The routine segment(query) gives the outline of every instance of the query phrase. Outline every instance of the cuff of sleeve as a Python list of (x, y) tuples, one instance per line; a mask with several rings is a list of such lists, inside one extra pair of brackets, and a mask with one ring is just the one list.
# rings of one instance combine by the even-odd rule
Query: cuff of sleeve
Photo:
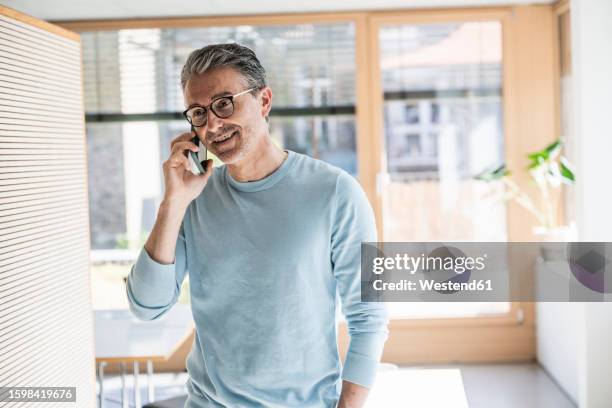
[(378, 359), (376, 359), (358, 354), (349, 350), (347, 353), (342, 373), (342, 379), (370, 389), (375, 380), (379, 365)]
[(175, 264), (162, 264), (152, 259), (143, 246), (130, 274), (130, 287), (135, 298), (140, 303), (145, 306), (155, 307), (168, 304), (173, 298), (176, 284), (175, 279)]

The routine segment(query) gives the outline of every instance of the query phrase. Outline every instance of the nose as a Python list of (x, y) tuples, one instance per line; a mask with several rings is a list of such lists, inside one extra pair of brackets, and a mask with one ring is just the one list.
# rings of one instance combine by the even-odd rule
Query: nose
[(208, 109), (207, 114), (207, 121), (206, 128), (207, 132), (214, 133), (223, 126), (223, 119), (218, 118), (212, 111), (211, 109)]

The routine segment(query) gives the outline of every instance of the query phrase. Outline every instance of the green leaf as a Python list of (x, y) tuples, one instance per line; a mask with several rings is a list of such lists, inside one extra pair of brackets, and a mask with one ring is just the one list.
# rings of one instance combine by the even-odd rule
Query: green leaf
[(541, 166), (542, 165), (542, 161), (539, 161), (535, 160), (531, 162), (527, 167), (528, 170), (533, 170)]
[(542, 161), (547, 159), (549, 154), (545, 149), (543, 150), (531, 153), (530, 153), (526, 156), (532, 161), (538, 163)]
[(574, 184), (576, 180), (575, 181), (575, 176), (570, 164), (565, 157), (562, 156), (560, 159), (560, 163), (559, 164), (561, 176), (563, 180), (564, 183), (569, 184)]
[(561, 151), (563, 143), (559, 138), (543, 149), (539, 151), (534, 152), (527, 155), (528, 159), (532, 161), (530, 168), (548, 160), (551, 160), (557, 157)]
[(561, 150), (563, 146), (562, 140), (558, 139), (552, 143), (545, 148), (548, 154), (548, 159), (553, 159), (557, 157), (561, 151)]
[(502, 178), (510, 175), (510, 171), (506, 169), (505, 163), (500, 166), (492, 170), (486, 170), (479, 174), (474, 177), (475, 179), (488, 182), (502, 179)]

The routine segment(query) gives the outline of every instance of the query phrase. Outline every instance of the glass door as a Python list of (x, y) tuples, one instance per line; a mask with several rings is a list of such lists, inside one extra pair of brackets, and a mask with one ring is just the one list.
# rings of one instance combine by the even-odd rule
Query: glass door
[[(528, 176), (521, 171), (527, 166), (526, 154), (550, 143), (554, 137), (555, 65), (551, 45), (554, 41), (552, 7), (513, 6), (506, 7), (416, 10), (379, 13), (367, 18), (368, 60), (378, 62), (370, 65), (367, 82), (368, 98), (359, 99), (362, 115), (368, 114), (367, 132), (372, 136), (368, 145), (373, 167), (370, 193), (376, 215), (380, 241), (452, 242), (457, 241), (534, 241), (533, 227), (538, 222), (516, 202), (499, 200), (502, 185), (481, 183), (473, 178), (483, 170), (506, 163), (513, 172), (515, 184), (529, 193), (535, 193)], [(535, 310), (533, 302), (465, 303), (412, 303), (391, 303), (390, 335), (385, 346), (383, 360), (404, 363), (528, 361), (535, 357)]]
[[(474, 180), (475, 174), (504, 162), (504, 136), (502, 112), (503, 78), (502, 25), (500, 21), (461, 21), (457, 22), (382, 24), (377, 32), (380, 67), (380, 80), (383, 97), (382, 173), (379, 178), (383, 241), (426, 241), (441, 242), (464, 241), (507, 241), (506, 204), (499, 200), (499, 187)], [(429, 318), (470, 317), (508, 313), (510, 303), (390, 303), (392, 318)]]

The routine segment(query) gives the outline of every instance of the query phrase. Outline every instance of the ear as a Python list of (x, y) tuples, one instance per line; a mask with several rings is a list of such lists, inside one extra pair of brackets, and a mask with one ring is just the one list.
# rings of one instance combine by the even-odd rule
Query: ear
[(272, 101), (273, 95), (271, 89), (268, 87), (266, 87), (262, 89), (260, 94), (261, 98), (261, 111), (262, 117), (264, 117), (268, 116), (271, 110), (272, 105)]

